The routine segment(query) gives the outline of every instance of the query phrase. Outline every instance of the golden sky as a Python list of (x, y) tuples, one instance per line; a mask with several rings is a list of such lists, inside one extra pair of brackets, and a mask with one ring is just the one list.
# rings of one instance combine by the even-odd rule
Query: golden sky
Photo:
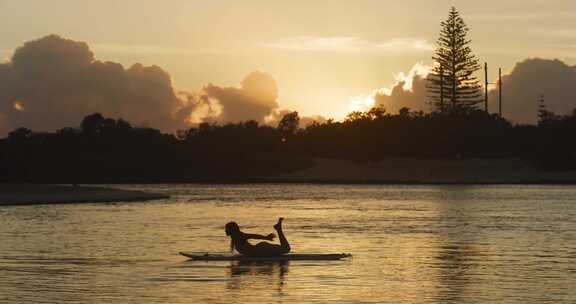
[(469, 26), (473, 50), (481, 61), (488, 61), (492, 67), (491, 78), (496, 76), (495, 70), (499, 65), (507, 72), (519, 61), (530, 57), (557, 58), (569, 64), (576, 64), (576, 0), (521, 0), (491, 1), (406, 0), (401, 1), (367, 0), (342, 1), (330, 0), (284, 1), (262, 0), (103, 0), (97, 1), (57, 0), (0, 0), (0, 47), (6, 60), (17, 45), (52, 33), (89, 44), (98, 59), (116, 61), (128, 66), (134, 63), (157, 64), (169, 72), (178, 88), (195, 91), (210, 83), (229, 86), (236, 85), (251, 71), (258, 70), (271, 74), (278, 83), (280, 108), (297, 110), (306, 115), (320, 115), (341, 118), (349, 111), (351, 100), (356, 96), (366, 96), (376, 89), (390, 87), (398, 73), (409, 71), (416, 63), (431, 64), (431, 57), (440, 27), (440, 22), (445, 19), (451, 6), (456, 6)]

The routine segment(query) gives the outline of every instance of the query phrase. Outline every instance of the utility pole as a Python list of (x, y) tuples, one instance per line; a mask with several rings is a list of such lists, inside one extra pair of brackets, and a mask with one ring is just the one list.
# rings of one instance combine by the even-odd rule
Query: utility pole
[(499, 68), (499, 82), (498, 80), (499, 88), (499, 116), (502, 117), (502, 77), (501, 68)]
[(492, 83), (488, 82), (488, 65), (486, 62), (484, 66), (485, 76), (485, 101), (484, 99), (485, 105), (485, 110), (487, 114), (488, 112), (488, 86), (490, 85), (494, 85), (498, 84), (499, 100), (499, 107), (498, 112), (500, 117), (502, 117), (502, 86), (503, 88), (502, 79), (502, 70), (503, 69), (499, 68), (499, 79), (498, 83)]
[(488, 65), (485, 61), (484, 69), (485, 75), (485, 112), (488, 113), (488, 76)]

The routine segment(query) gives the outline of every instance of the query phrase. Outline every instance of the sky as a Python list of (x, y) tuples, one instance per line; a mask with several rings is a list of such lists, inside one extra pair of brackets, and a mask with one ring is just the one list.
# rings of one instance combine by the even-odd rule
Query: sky
[(265, 72), (276, 81), (278, 109), (298, 110), (302, 115), (319, 115), (340, 119), (376, 90), (393, 87), (400, 78), (399, 73), (407, 73), (417, 64), (424, 66), (432, 64), (431, 58), (442, 20), (446, 19), (450, 7), (455, 6), (469, 26), (472, 50), (482, 62), (489, 62), (491, 79), (495, 80), (498, 67), (502, 67), (505, 74), (510, 73), (517, 63), (529, 58), (558, 59), (569, 66), (576, 65), (576, 0), (517, 0), (495, 1), (415, 0), (394, 1), (372, 0), (339, 1), (335, 0), (279, 1), (241, 0), (175, 0), (163, 1), (141, 0), (111, 0), (89, 1), (65, 0), (0, 0), (0, 51), (4, 61), (10, 60), (15, 49), (27, 42), (52, 34), (88, 44), (98, 60), (118, 62), (127, 68), (136, 63), (159, 66), (170, 75), (173, 85), (178, 89), (197, 93), (209, 84), (227, 87), (239, 87), (242, 80), (253, 71)]

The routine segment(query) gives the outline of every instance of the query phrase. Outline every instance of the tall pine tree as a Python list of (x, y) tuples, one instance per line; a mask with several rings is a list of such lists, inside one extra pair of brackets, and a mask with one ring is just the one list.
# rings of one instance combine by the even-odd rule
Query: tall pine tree
[(436, 112), (447, 113), (460, 113), (469, 111), (475, 109), (478, 103), (482, 102), (482, 98), (481, 87), (474, 73), (480, 69), (479, 61), (472, 52), (469, 45), (472, 42), (467, 38), (468, 28), (456, 9), (452, 7), (447, 20), (441, 23), (442, 28), (437, 43), (437, 48), (433, 57), (435, 65), (428, 77), (428, 91), (431, 102)]

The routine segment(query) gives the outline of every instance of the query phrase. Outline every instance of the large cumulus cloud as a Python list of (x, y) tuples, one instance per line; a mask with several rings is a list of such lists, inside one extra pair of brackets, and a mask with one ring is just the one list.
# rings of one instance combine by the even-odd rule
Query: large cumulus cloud
[[(283, 116), (294, 111), (286, 109), (280, 109), (278, 101), (278, 90), (276, 81), (270, 74), (258, 71), (253, 71), (243, 79), (238, 87), (223, 87), (211, 84), (204, 87), (200, 96), (196, 102), (196, 106), (193, 113), (193, 117), (202, 117), (199, 119), (194, 118), (193, 121), (203, 121), (225, 123), (235, 123), (253, 120), (266, 125), (276, 126)], [(300, 116), (300, 127), (304, 128), (315, 122), (321, 123), (327, 121), (324, 117), (317, 115), (311, 116)]]
[[(576, 66), (571, 66), (559, 60), (537, 59), (527, 59), (516, 64), (509, 74), (503, 76), (502, 80), (503, 86), (503, 116), (513, 122), (532, 124), (536, 123), (540, 96), (544, 95), (547, 108), (558, 114), (568, 114), (576, 107)], [(383, 105), (389, 112), (394, 112), (403, 107), (408, 107), (414, 110), (422, 110), (426, 112), (430, 110), (429, 100), (426, 88), (427, 71), (417, 65), (406, 75), (400, 75), (391, 89), (379, 89), (372, 95), (375, 105)], [(489, 91), (490, 108), (492, 112), (496, 112), (498, 105), (498, 89), (493, 89)]]
[[(537, 114), (540, 96), (544, 95), (546, 105), (548, 109), (558, 114), (566, 114), (571, 112), (576, 106), (576, 66), (570, 66), (559, 60), (537, 59), (528, 59), (518, 63), (515, 66), (509, 74), (504, 76), (502, 80), (503, 86), (503, 115), (507, 118), (511, 119), (519, 123), (529, 123), (534, 124), (537, 120)], [(490, 100), (493, 101), (493, 108), (496, 109), (496, 105), (498, 90), (490, 91)]]
[(16, 127), (25, 127), (38, 131), (53, 131), (60, 128), (77, 125), (84, 116), (97, 112), (109, 117), (123, 118), (138, 126), (150, 126), (169, 133), (202, 122), (225, 123), (252, 120), (264, 123), (278, 111), (278, 90), (276, 82), (270, 74), (257, 71), (248, 74), (237, 87), (225, 87), (209, 84), (197, 93), (178, 91), (173, 87), (170, 75), (158, 66), (146, 66), (135, 64), (128, 68), (116, 63), (97, 60), (87, 44), (63, 38), (56, 35), (51, 35), (24, 44), (15, 51), (11, 61), (0, 65), (0, 138)]
[(401, 73), (396, 76), (396, 82), (391, 89), (381, 89), (376, 91), (373, 95), (374, 105), (378, 106), (382, 105), (388, 112), (397, 113), (402, 107), (407, 107), (415, 111), (422, 111), (426, 112), (430, 111), (430, 107), (427, 96), (428, 96), (426, 86), (427, 82), (426, 78), (429, 72), (429, 68), (421, 64), (417, 64), (406, 74)]
[(0, 124), (0, 135), (4, 135), (11, 129), (24, 126), (39, 131), (50, 131), (67, 126), (76, 126), (83, 116), (96, 112), (113, 117), (121, 117), (130, 121), (137, 125), (148, 125), (167, 131), (173, 131), (186, 126), (194, 105), (191, 101), (179, 98), (172, 85), (170, 75), (157, 66), (146, 67), (138, 64), (126, 69), (118, 63), (97, 61), (87, 44), (51, 35), (46, 37), (26, 43), (15, 51), (11, 61), (0, 65), (0, 116), (2, 120)]
[(266, 117), (272, 114), (278, 107), (278, 90), (276, 82), (271, 75), (258, 71), (254, 71), (247, 75), (242, 81), (239, 87), (221, 87), (216, 85), (210, 84), (205, 87), (203, 91), (210, 99), (216, 100), (220, 107), (220, 111), (214, 119), (221, 122), (241, 122), (249, 120), (254, 120), (263, 123)]

